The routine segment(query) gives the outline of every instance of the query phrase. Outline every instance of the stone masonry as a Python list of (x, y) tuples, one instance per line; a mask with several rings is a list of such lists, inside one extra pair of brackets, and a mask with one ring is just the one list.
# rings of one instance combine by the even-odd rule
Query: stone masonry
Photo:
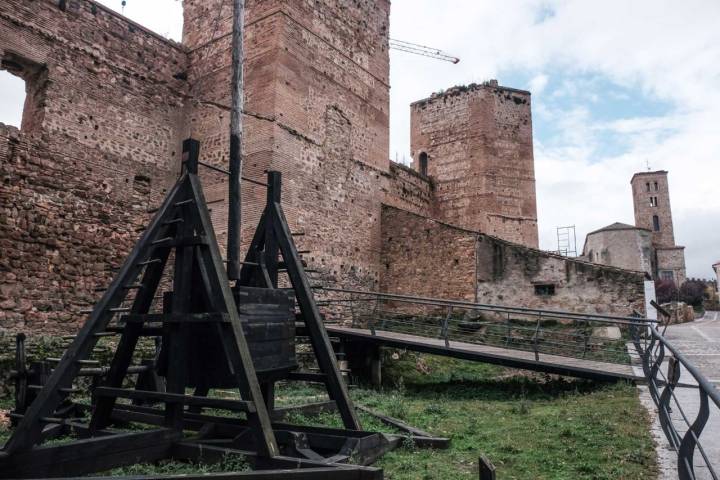
[(652, 276), (653, 252), (650, 230), (621, 223), (615, 223), (606, 227), (592, 232), (587, 235), (583, 251), (583, 258), (588, 261), (630, 270), (644, 272)]
[(93, 290), (110, 282), (112, 268), (127, 254), (147, 218), (146, 209), (159, 203), (178, 171), (180, 139), (178, 125), (187, 83), (177, 75), (186, 69), (185, 50), (92, 2), (67, 1), (64, 12), (55, 1), (4, 0), (0, 5), (0, 56), (3, 68), (25, 79), (28, 93), (21, 131), (0, 124), (0, 328), (51, 333), (72, 331), (82, 319), (78, 312), (94, 302), (100, 295)]
[(431, 296), (438, 292), (445, 298), (472, 301), (487, 304), (521, 305), (530, 308), (564, 310), (586, 313), (629, 315), (633, 310), (644, 311), (644, 273), (591, 263), (534, 249), (471, 230), (464, 229), (436, 220), (392, 207), (383, 207), (383, 247), (382, 256), (385, 269), (382, 278), (383, 290), (394, 293)]
[(657, 279), (673, 280), (679, 287), (685, 281), (686, 275), (684, 247), (675, 245), (674, 230), (669, 191), (668, 171), (638, 172), (632, 177), (631, 182), (636, 226), (652, 231), (652, 245), (654, 250), (653, 267), (653, 277)]
[[(543, 258), (561, 273), (567, 262), (507, 241), (537, 246), (537, 235), (529, 93), (490, 84), (457, 89), (413, 105), (413, 155), (426, 152), (426, 172), (389, 162), (389, 0), (295, 2), (290, 0), (248, 0), (246, 22), (244, 176), (262, 180), (268, 168), (283, 172), (283, 203), (293, 231), (306, 233), (298, 241), (309, 267), (319, 271), (313, 281), (352, 287), (393, 291), (410, 284), (420, 294), (534, 305), (539, 301), (526, 293), (533, 281), (520, 257)], [(0, 127), (0, 330), (36, 330), (49, 334), (73, 332), (84, 318), (78, 312), (94, 304), (135, 241), (150, 215), (179, 174), (181, 141), (191, 136), (201, 141), (201, 161), (224, 167), (227, 163), (229, 110), (231, 0), (185, 0), (184, 43), (171, 42), (90, 0), (6, 0), (0, 3), (0, 67), (26, 80), (28, 96), (21, 129)], [(568, 308), (593, 304), (599, 311), (625, 311), (635, 300), (633, 275), (601, 273), (603, 293), (611, 284), (617, 297), (595, 295), (603, 301), (585, 302), (591, 283), (557, 279)], [(226, 230), (226, 177), (203, 168), (202, 179), (221, 244)], [(249, 242), (265, 197), (264, 188), (243, 184), (243, 241)], [(491, 265), (479, 245), (499, 243), (519, 259), (504, 264), (505, 282), (487, 282), (481, 273)], [(417, 218), (440, 218), (447, 227), (429, 234), (416, 228)], [(446, 281), (438, 282), (438, 267), (420, 247), (433, 249), (442, 258)], [(460, 113), (454, 126), (438, 116), (453, 109)], [(399, 220), (410, 222), (405, 233), (393, 233)], [(596, 266), (587, 271), (610, 272)]]
[(411, 148), (415, 168), (433, 178), (435, 185), (434, 215), (441, 220), (466, 228), (479, 231), (528, 246), (538, 248), (538, 238), (530, 97), (530, 92), (499, 86), (496, 80), (484, 84), (453, 88), (411, 104)]

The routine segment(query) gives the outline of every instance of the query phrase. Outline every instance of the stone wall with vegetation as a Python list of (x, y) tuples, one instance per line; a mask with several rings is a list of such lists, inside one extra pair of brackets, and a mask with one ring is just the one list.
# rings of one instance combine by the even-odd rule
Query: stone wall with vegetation
[(383, 237), (382, 260), (384, 267), (381, 283), (382, 290), (386, 292), (433, 296), (452, 299), (473, 300), (480, 303), (627, 316), (636, 310), (642, 312), (644, 307), (643, 273), (620, 269), (576, 260), (505, 241), (491, 236), (463, 229), (386, 205), (383, 209), (382, 223)]

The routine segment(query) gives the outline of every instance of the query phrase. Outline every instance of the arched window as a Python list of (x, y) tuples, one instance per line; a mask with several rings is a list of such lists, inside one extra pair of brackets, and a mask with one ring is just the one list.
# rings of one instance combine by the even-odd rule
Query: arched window
[(660, 231), (660, 224), (659, 217), (658, 215), (654, 215), (653, 218), (653, 228), (655, 232)]
[(428, 156), (426, 152), (421, 152), (419, 156), (419, 170), (422, 175), (427, 176), (428, 172)]

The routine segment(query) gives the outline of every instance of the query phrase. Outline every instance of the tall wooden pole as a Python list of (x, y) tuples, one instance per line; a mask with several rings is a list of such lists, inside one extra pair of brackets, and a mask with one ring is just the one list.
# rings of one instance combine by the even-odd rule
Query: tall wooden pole
[(241, 212), (242, 141), (242, 133), (243, 91), (243, 69), (244, 47), (243, 42), (244, 20), (244, 0), (233, 0), (232, 61), (233, 65), (232, 78), (232, 97), (230, 135), (229, 181), (228, 228), (227, 253), (228, 265), (228, 276), (230, 280), (238, 280), (240, 275), (240, 256)]

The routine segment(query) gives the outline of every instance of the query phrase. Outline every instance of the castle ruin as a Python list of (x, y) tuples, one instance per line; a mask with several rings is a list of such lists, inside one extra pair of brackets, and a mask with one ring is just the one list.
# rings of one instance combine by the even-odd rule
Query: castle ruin
[[(388, 35), (390, 4), (388, 0), (297, 2), (286, 0), (247, 1), (246, 22), (244, 176), (259, 179), (269, 169), (283, 172), (283, 202), (293, 231), (305, 233), (298, 241), (309, 267), (319, 272), (317, 281), (349, 287), (593, 312), (627, 314), (643, 305), (643, 273), (562, 257), (538, 250), (530, 93), (501, 86), (495, 82), (452, 89), (411, 105), (413, 168), (389, 161), (389, 70)], [(28, 96), (21, 129), (0, 125), (0, 328), (10, 330), (36, 328), (48, 333), (72, 331), (83, 317), (78, 313), (97, 299), (96, 290), (107, 284), (120, 260), (127, 254), (150, 214), (180, 173), (182, 140), (191, 137), (201, 141), (201, 161), (222, 168), (227, 164), (231, 64), (231, 0), (185, 0), (183, 43), (170, 41), (91, 0), (7, 0), (0, 4), (0, 56), (2, 67), (26, 81)], [(227, 222), (225, 205), (227, 182), (222, 175), (207, 169), (201, 174), (219, 239), (223, 243)], [(262, 212), (265, 190), (251, 186), (243, 189), (243, 241), (246, 246)]]

